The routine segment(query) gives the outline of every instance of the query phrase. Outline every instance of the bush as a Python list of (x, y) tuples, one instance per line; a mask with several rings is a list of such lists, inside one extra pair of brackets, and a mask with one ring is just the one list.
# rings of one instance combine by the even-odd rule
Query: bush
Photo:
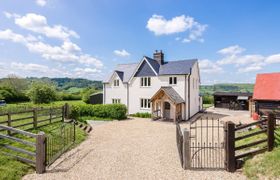
[(108, 104), (104, 105), (100, 104), (96, 105), (86, 104), (81, 104), (79, 105), (72, 105), (70, 111), (71, 109), (70, 116), (71, 118), (78, 119), (81, 117), (86, 116), (102, 118), (119, 119), (117, 120), (125, 119), (127, 118), (126, 114), (127, 110), (126, 106), (122, 104)]
[(90, 95), (94, 93), (99, 92), (94, 88), (88, 88), (84, 90), (82, 98), (83, 101), (88, 104), (89, 102), (90, 104)]
[(136, 117), (145, 118), (151, 118), (151, 114), (146, 112), (147, 113), (142, 113), (138, 112), (134, 114), (131, 114), (132, 117)]
[(213, 96), (209, 95), (204, 95), (203, 98), (203, 104), (214, 104), (214, 100)]
[(32, 102), (36, 104), (49, 103), (55, 100), (56, 100), (56, 92), (55, 87), (49, 84), (48, 84), (41, 82), (36, 82), (32, 84), (30, 89), (28, 93), (29, 96)]
[(72, 94), (66, 93), (61, 93), (59, 96), (59, 100), (67, 101), (72, 100), (81, 100), (82, 99), (81, 95)]

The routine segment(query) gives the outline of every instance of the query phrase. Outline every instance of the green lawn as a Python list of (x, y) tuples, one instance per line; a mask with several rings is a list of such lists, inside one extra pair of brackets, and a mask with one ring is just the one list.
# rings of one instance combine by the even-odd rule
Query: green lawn
[[(30, 165), (23, 163), (5, 155), (0, 153), (0, 180), (14, 180), (21, 179), (22, 176), (30, 172), (34, 172), (34, 168)], [(61, 125), (61, 123), (53, 123), (53, 124), (39, 128), (36, 130), (31, 130), (31, 132), (36, 133), (40, 131), (44, 131), (47, 135), (49, 134), (53, 135), (58, 133), (59, 132), (59, 128)], [(80, 143), (85, 140), (86, 136), (86, 133), (77, 127), (76, 130), (76, 141), (72, 147), (72, 148), (79, 144)], [(27, 147), (19, 143), (17, 143), (7, 140), (0, 140), (0, 143), (6, 142), (4, 143), (7, 144), (17, 147), (25, 148), (25, 149), (30, 151), (34, 151), (34, 148), (30, 147)], [(34, 143), (34, 139), (28, 138), (25, 136), (20, 135), (16, 135), (16, 136), (29, 141), (33, 141)], [(9, 151), (3, 148), (0, 148), (0, 152), (4, 151), (9, 152)], [(23, 157), (27, 157), (26, 155), (20, 154)]]
[(203, 108), (205, 109), (213, 106), (213, 104), (203, 104)]

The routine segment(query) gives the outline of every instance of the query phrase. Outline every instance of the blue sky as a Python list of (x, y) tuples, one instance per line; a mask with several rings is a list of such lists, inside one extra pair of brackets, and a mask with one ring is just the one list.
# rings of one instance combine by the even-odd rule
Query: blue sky
[(256, 73), (277, 72), (280, 68), (280, 50), (279, 46), (280, 34), (280, 1), (233, 0), (235, 1), (221, 0), (214, 1), (206, 0), (202, 1), (198, 0), (181, 1), (177, 0), (143, 0), (139, 1), (123, 0), (114, 1), (110, 0), (85, 0), (81, 1), (51, 0), (0, 0), (0, 77), (4, 77), (10, 74), (16, 74), (23, 77), (29, 76), (70, 77), (79, 77), (100, 80), (112, 70), (116, 64), (138, 62), (144, 55), (151, 56), (156, 49), (161, 50), (165, 53), (166, 60), (199, 59), (201, 72), (202, 84), (249, 82), (254, 82)]

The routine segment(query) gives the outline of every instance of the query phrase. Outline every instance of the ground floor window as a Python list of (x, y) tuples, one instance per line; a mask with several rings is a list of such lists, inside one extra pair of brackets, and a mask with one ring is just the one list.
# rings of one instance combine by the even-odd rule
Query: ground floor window
[(115, 104), (120, 104), (121, 102), (121, 100), (119, 99), (112, 99), (112, 103)]
[(142, 98), (140, 100), (141, 108), (148, 109), (150, 108), (150, 106), (151, 102), (150, 104), (150, 99), (146, 99)]

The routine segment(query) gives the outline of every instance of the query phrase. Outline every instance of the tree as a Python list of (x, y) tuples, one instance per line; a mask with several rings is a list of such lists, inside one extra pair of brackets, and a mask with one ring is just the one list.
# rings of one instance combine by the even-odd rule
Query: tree
[(29, 97), (33, 103), (37, 104), (44, 103), (49, 103), (55, 100), (56, 100), (56, 91), (55, 87), (51, 84), (47, 84), (43, 82), (33, 82), (29, 91), (28, 92)]

